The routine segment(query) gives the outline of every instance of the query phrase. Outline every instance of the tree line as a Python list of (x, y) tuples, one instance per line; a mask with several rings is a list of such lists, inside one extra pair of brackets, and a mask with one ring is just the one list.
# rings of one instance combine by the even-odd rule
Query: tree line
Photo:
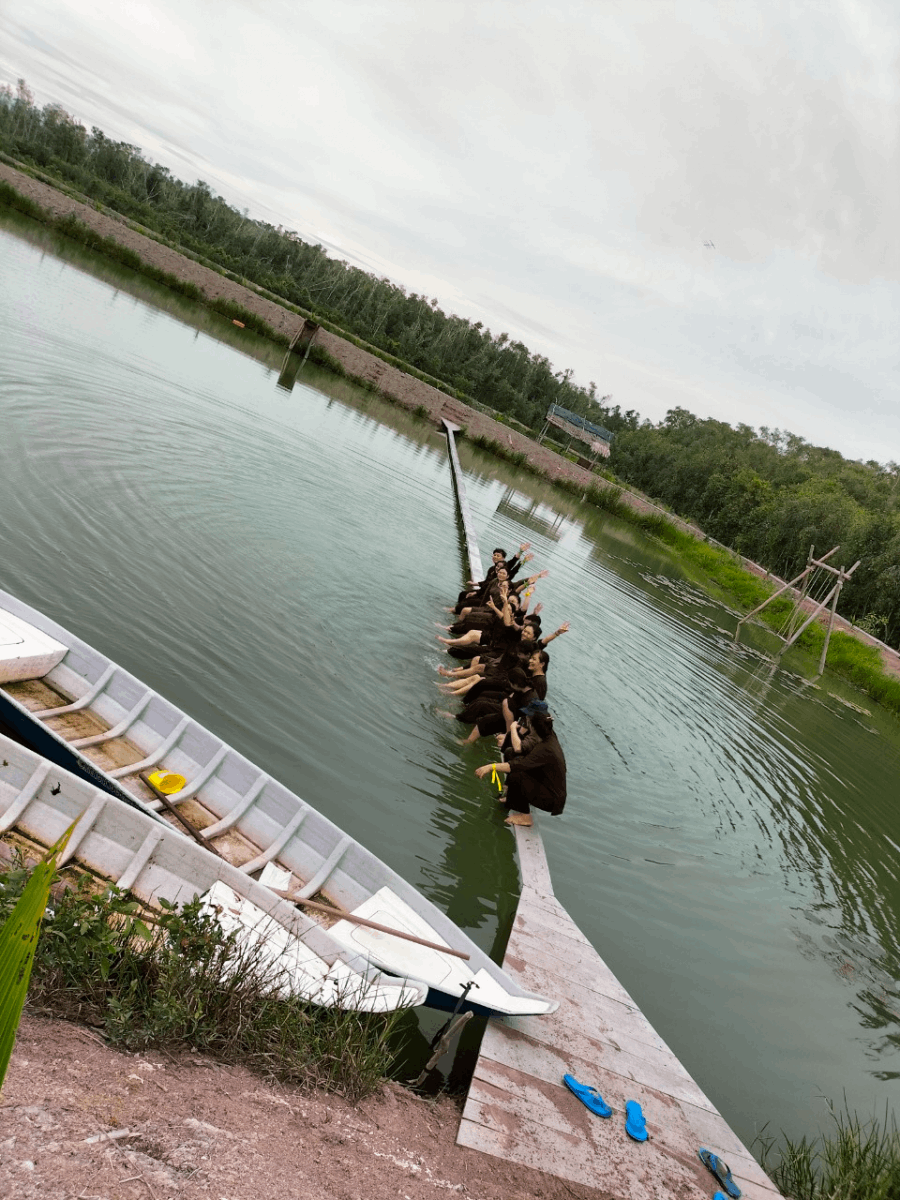
[[(716, 420), (699, 418), (683, 408), (675, 408), (657, 426), (646, 422), (618, 429), (609, 460), (616, 474), (696, 523), (709, 536), (787, 579), (804, 568), (811, 544), (820, 556), (839, 543), (841, 549), (833, 565), (862, 563), (841, 594), (840, 613), (895, 647), (900, 641), (900, 464), (848, 461), (838, 451), (813, 445), (793, 434), (764, 427), (757, 431), (742, 423), (735, 427)], [(607, 416), (610, 428), (616, 418)]]
[(609, 465), (618, 477), (693, 520), (710, 536), (786, 578), (802, 570), (811, 543), (822, 553), (840, 542), (842, 562), (863, 561), (842, 595), (841, 612), (892, 644), (900, 643), (900, 466), (848, 461), (841, 454), (785, 432), (702, 419), (678, 407), (656, 425), (598, 395), (597, 385), (577, 386), (570, 370), (554, 371), (551, 362), (503, 332), (495, 336), (479, 322), (443, 312), (437, 302), (329, 256), (321, 245), (307, 243), (295, 232), (257, 220), (231, 206), (202, 181), (186, 185), (163, 166), (146, 160), (137, 146), (111, 140), (96, 126), (89, 131), (57, 104), (39, 107), (21, 79), (16, 89), (0, 87), (0, 146), (7, 154), (30, 163), (167, 238), (442, 381), (463, 398), (471, 398), (534, 429), (541, 428), (549, 404), (556, 403), (606, 427), (615, 434)]
[(138, 147), (109, 139), (98, 127), (88, 130), (57, 104), (38, 108), (24, 80), (16, 88), (0, 88), (0, 147), (11, 156), (36, 165), (87, 195), (222, 267), (249, 280), (443, 382), (451, 390), (505, 413), (529, 427), (539, 426), (551, 402), (589, 417), (598, 395), (594, 382), (584, 389), (573, 382), (571, 370), (555, 371), (550, 361), (503, 332), (495, 336), (482, 323), (444, 312), (434, 298), (407, 292), (404, 287), (328, 256), (322, 245), (306, 243), (296, 232), (253, 219), (217, 196), (203, 180), (189, 185), (173, 176), (167, 168), (144, 158)]

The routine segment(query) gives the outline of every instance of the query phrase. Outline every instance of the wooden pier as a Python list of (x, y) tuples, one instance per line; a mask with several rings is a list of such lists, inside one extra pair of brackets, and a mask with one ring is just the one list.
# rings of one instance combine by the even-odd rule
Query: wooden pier
[[(779, 1200), (778, 1190), (654, 1029), (555, 896), (538, 827), (514, 829), (523, 888), (503, 965), (518, 980), (562, 1001), (552, 1016), (492, 1019), (486, 1028), (458, 1133), (457, 1143), (628, 1200), (708, 1200), (721, 1187), (697, 1158), (701, 1146), (716, 1152), (728, 1165), (747, 1200)], [(615, 1112), (605, 1120), (588, 1111), (562, 1083), (565, 1072), (596, 1088)], [(640, 1101), (650, 1136), (646, 1143), (633, 1142), (624, 1132), (625, 1101)]]
[[(538, 825), (514, 828), (522, 891), (503, 966), (525, 985), (560, 999), (560, 1008), (550, 1016), (491, 1019), (486, 1028), (457, 1136), (458, 1144), (627, 1200), (708, 1200), (721, 1186), (699, 1161), (697, 1150), (704, 1146), (726, 1161), (746, 1200), (781, 1200), (777, 1189), (650, 1023), (555, 897)], [(466, 536), (472, 578), (480, 578), (481, 566), (454, 441), (455, 426), (445, 420), (455, 487)], [(565, 1073), (597, 1089), (614, 1111), (610, 1119), (596, 1117), (563, 1085)], [(644, 1144), (630, 1140), (624, 1129), (624, 1108), (628, 1099), (640, 1102), (650, 1137)]]
[(461, 428), (448, 420), (443, 418), (442, 423), (446, 431), (454, 486), (459, 511), (463, 526), (470, 578), (474, 581), (483, 579), (483, 570), (478, 543), (455, 443), (455, 434)]

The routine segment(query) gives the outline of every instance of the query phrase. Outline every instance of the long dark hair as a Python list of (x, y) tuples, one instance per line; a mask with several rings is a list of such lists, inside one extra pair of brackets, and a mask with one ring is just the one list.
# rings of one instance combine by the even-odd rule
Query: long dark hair
[(553, 731), (554, 726), (553, 719), (548, 713), (535, 713), (529, 717), (531, 728), (535, 731), (541, 740), (546, 739)]

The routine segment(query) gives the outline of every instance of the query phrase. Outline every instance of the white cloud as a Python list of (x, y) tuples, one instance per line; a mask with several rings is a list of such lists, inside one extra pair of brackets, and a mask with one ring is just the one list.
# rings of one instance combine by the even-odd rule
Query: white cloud
[[(900, 458), (900, 413), (895, 336), (900, 307), (900, 259), (893, 227), (900, 176), (898, 141), (900, 14), (881, 0), (794, 3), (634, 0), (627, 4), (485, 0), (333, 0), (330, 5), (172, 0), (124, 5), (103, 0), (6, 0), (0, 20), (0, 76), (26, 75), (42, 100), (59, 100), (87, 122), (137, 144), (187, 178), (203, 177), (239, 207), (298, 232), (514, 336), (656, 420), (673, 402), (735, 422), (777, 424), (862, 457)], [(867, 430), (865, 412), (878, 413), (878, 431)]]

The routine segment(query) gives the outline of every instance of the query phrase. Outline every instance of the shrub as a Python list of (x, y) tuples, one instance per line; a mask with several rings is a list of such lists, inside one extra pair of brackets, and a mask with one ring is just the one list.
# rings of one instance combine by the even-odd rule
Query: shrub
[(5, 181), (0, 181), (0, 203), (17, 210), (32, 218), (39, 220), (45, 220), (44, 210), (34, 201), (20, 193)]
[[(149, 1046), (196, 1049), (302, 1086), (320, 1086), (356, 1100), (374, 1091), (388, 1072), (393, 1055), (387, 1041), (399, 1017), (315, 1007), (297, 998), (280, 996), (278, 982), (262, 962), (258, 948), (239, 943), (212, 917), (201, 912), (199, 899), (178, 910), (167, 904), (153, 914), (115, 886), (98, 892), (96, 881), (86, 874), (52, 903), (35, 956), (29, 1002), (34, 1011), (101, 1026), (110, 1042), (134, 1051)], [(18, 862), (0, 876), (0, 919), (13, 907), (29, 873)]]

